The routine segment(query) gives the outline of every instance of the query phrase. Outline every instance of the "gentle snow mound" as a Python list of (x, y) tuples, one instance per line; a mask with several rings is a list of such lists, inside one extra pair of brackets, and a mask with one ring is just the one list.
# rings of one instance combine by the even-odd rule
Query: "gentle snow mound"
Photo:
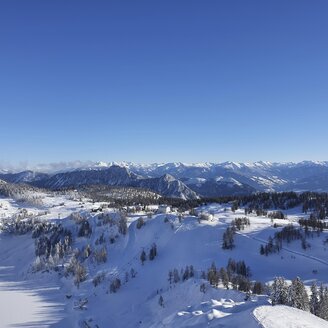
[(314, 328), (312, 327), (321, 328), (328, 328), (328, 322), (315, 316), (310, 313), (301, 310), (286, 306), (261, 306), (257, 308), (253, 311), (255, 317), (264, 328)]

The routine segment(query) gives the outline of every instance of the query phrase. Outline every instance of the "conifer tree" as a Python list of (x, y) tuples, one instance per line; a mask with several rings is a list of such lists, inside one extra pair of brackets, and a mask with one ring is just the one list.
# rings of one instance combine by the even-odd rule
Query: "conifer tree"
[(282, 304), (283, 305), (287, 305), (288, 303), (288, 287), (283, 277), (275, 277), (274, 281), (271, 287), (271, 292), (270, 296), (272, 303), (272, 305)]
[(319, 298), (317, 286), (315, 282), (314, 282), (311, 287), (310, 307), (310, 312), (315, 315), (318, 315), (319, 309)]
[(140, 256), (140, 259), (142, 263), (142, 266), (146, 260), (146, 254), (144, 250), (143, 250)]
[(299, 277), (296, 277), (292, 282), (291, 286), (289, 288), (289, 305), (296, 308), (306, 311), (308, 311), (310, 307), (309, 305), (309, 301), (307, 293), (305, 287), (303, 283)]
[(159, 302), (158, 302), (161, 307), (164, 307), (164, 300), (162, 296), (163, 295), (160, 295), (159, 300)]

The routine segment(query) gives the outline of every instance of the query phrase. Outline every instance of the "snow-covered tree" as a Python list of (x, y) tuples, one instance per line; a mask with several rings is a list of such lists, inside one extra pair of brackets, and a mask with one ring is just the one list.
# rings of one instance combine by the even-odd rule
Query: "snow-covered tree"
[(207, 278), (210, 284), (214, 286), (217, 286), (219, 282), (219, 273), (214, 262), (213, 262), (207, 274)]
[(328, 289), (323, 287), (322, 283), (319, 290), (319, 304), (318, 313), (317, 315), (321, 318), (325, 320), (328, 320)]
[(86, 269), (81, 263), (77, 262), (75, 268), (74, 280), (75, 284), (79, 287), (80, 283), (86, 280), (87, 273)]
[(314, 282), (311, 287), (310, 307), (310, 312), (315, 315), (318, 315), (319, 309), (319, 298), (318, 289), (316, 283)]
[(284, 278), (282, 277), (275, 277), (273, 283), (271, 287), (271, 292), (270, 297), (273, 305), (281, 304), (286, 305), (288, 304), (288, 287), (286, 282)]
[(120, 233), (124, 235), (127, 233), (128, 228), (127, 223), (127, 219), (125, 213), (122, 212), (120, 215), (120, 218), (118, 222), (118, 229), (119, 233)]
[(255, 281), (253, 286), (252, 293), (255, 294), (259, 295), (263, 295), (263, 294), (265, 291), (265, 287), (261, 282), (257, 281)]
[(225, 268), (221, 267), (219, 273), (219, 275), (221, 279), (223, 286), (227, 289), (229, 289), (229, 277), (227, 271), (226, 272)]
[(309, 299), (305, 287), (303, 283), (299, 277), (296, 277), (292, 282), (292, 283), (289, 288), (289, 305), (296, 308), (306, 311), (308, 311), (310, 307), (309, 304)]

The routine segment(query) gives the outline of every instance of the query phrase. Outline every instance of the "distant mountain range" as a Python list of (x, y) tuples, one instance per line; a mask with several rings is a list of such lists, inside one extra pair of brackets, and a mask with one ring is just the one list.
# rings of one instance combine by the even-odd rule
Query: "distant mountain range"
[(258, 191), (307, 191), (328, 192), (328, 162), (303, 161), (299, 163), (272, 163), (268, 162), (240, 163), (233, 162), (188, 164), (182, 163), (146, 164), (124, 163), (106, 163), (102, 162), (82, 164), (78, 167), (68, 168), (54, 172), (47, 173), (40, 171), (6, 172), (0, 173), (0, 179), (12, 183), (27, 183), (39, 187), (52, 189), (71, 188), (78, 188), (82, 186), (100, 184), (114, 186), (128, 186), (148, 189), (167, 197), (174, 197), (186, 199), (193, 199), (201, 197), (214, 197), (226, 195), (239, 195), (248, 194)]

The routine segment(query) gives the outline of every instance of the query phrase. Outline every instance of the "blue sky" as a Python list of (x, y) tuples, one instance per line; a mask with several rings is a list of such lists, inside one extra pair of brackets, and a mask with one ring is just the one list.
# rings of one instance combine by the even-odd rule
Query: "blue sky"
[(197, 1), (191, 0), (139, 1), (32, 1), (5, 0), (0, 2), (0, 162), (18, 163), (23, 161), (31, 163), (86, 160), (153, 162), (172, 161), (198, 162), (203, 161), (299, 161), (304, 159), (327, 160), (328, 123), (328, 2), (324, 0), (257, 0), (233, 0)]

